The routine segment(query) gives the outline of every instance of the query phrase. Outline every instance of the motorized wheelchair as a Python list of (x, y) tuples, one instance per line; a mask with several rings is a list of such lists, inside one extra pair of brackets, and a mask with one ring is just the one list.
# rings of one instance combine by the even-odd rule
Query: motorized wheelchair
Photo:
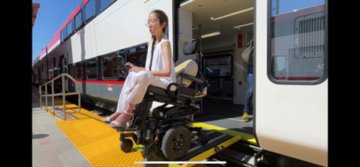
[[(177, 79), (177, 83), (172, 83), (165, 89), (155, 87), (150, 85), (147, 90), (143, 102), (137, 105), (134, 115), (134, 120), (132, 124), (125, 128), (117, 128), (120, 132), (121, 148), (122, 152), (131, 152), (134, 143), (144, 146), (143, 157), (147, 160), (177, 160), (185, 155), (192, 144), (206, 144), (208, 140), (203, 137), (201, 128), (190, 127), (195, 115), (200, 114), (201, 112), (202, 97), (206, 96), (207, 82), (198, 70), (198, 54), (193, 54), (196, 47), (196, 41), (195, 41), (184, 47), (184, 56), (176, 62), (175, 72)], [(164, 103), (150, 111), (151, 106), (155, 102)]]

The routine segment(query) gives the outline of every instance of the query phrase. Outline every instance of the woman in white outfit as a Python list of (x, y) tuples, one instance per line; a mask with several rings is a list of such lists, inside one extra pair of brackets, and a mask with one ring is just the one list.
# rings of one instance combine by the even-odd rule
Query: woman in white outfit
[(176, 82), (174, 65), (171, 53), (170, 43), (167, 39), (163, 39), (163, 34), (165, 31), (168, 24), (168, 19), (165, 13), (160, 10), (155, 10), (150, 13), (148, 19), (148, 27), (153, 39), (149, 44), (146, 60), (145, 68), (136, 66), (128, 62), (127, 65), (129, 68), (129, 73), (122, 88), (119, 99), (116, 112), (109, 117), (105, 118), (104, 122), (110, 122), (110, 127), (125, 127), (127, 122), (131, 123), (133, 119), (133, 112), (135, 109), (135, 105), (142, 101), (149, 85), (151, 85), (165, 89), (171, 82)]

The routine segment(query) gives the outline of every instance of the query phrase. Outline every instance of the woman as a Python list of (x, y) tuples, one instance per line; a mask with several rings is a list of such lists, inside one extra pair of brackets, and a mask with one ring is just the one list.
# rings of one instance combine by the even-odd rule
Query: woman
[(146, 61), (145, 68), (136, 66), (128, 62), (129, 72), (121, 91), (116, 112), (109, 117), (105, 118), (104, 122), (110, 122), (110, 127), (126, 127), (127, 123), (131, 124), (133, 120), (133, 111), (135, 110), (135, 106), (142, 101), (149, 85), (150, 85), (166, 89), (169, 84), (173, 82), (176, 82), (174, 64), (172, 59), (170, 43), (168, 40), (163, 38), (164, 33), (168, 24), (168, 18), (164, 12), (160, 10), (155, 10), (150, 13), (148, 19), (148, 27), (153, 40), (149, 45)]

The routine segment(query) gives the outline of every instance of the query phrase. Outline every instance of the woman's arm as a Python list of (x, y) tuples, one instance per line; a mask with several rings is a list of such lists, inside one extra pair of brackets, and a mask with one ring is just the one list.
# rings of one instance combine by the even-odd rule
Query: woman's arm
[(171, 61), (174, 61), (171, 58), (171, 51), (170, 42), (168, 41), (166, 41), (161, 44), (161, 46), (165, 62), (165, 69), (160, 71), (151, 71), (151, 72), (154, 76), (163, 77), (168, 77), (170, 76), (171, 68)]

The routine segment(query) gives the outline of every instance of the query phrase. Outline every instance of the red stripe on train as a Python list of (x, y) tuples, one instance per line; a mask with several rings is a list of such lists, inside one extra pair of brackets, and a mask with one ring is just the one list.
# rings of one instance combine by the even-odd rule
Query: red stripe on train
[(123, 85), (124, 83), (124, 81), (118, 81), (102, 80), (77, 80), (77, 82), (83, 83), (98, 84), (116, 84)]

